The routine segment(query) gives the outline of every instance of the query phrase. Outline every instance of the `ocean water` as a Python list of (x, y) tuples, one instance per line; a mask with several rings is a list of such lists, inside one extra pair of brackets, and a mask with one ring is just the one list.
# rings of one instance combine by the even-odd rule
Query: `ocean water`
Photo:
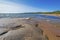
[(48, 16), (40, 14), (36, 14), (30, 13), (14, 13), (16, 14), (12, 13), (8, 14), (7, 13), (5, 14), (0, 14), (0, 18), (25, 18), (29, 17), (34, 18), (40, 18), (51, 19), (60, 19), (60, 17), (54, 16)]
[(50, 16), (39, 14), (27, 13), (17, 13), (13, 14), (15, 13), (9, 13), (11, 14), (5, 13), (7, 14), (0, 14), (0, 18), (30, 18), (28, 17), (33, 18), (39, 20), (51, 20), (49, 21), (54, 22), (57, 23), (55, 22), (60, 23), (60, 17), (54, 16)]
[(26, 13), (28, 14), (22, 13), (14, 13), (16, 14), (12, 13), (10, 14), (0, 14), (0, 18), (23, 18), (32, 17), (36, 17), (40, 14), (34, 14), (28, 13), (30, 14)]

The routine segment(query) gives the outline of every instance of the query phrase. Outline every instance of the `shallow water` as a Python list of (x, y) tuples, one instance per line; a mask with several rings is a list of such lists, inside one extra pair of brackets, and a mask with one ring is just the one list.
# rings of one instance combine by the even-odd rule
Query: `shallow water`
[(60, 19), (60, 17), (54, 16), (48, 16), (40, 14), (38, 14), (28, 13), (24, 14), (26, 13), (14, 13), (16, 14), (12, 13), (10, 14), (0, 14), (0, 18), (25, 18), (29, 17), (36, 18), (43, 18), (54, 19)]
[(26, 13), (17, 13), (13, 14), (15, 13), (7, 14), (8, 13), (4, 14), (0, 14), (0, 18), (30, 18), (28, 17), (35, 19), (36, 21), (43, 20), (49, 21), (53, 23), (60, 24), (60, 17), (54, 16), (50, 16), (39, 14), (28, 13), (24, 14)]

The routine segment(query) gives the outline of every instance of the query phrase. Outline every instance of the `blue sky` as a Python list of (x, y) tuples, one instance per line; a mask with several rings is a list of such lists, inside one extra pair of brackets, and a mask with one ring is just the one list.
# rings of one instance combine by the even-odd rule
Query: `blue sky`
[(53, 11), (60, 10), (60, 0), (0, 0), (0, 13), (4, 13), (2, 12), (7, 13), (16, 13), (29, 12), (42, 12), (40, 11), (44, 12), (49, 11)]

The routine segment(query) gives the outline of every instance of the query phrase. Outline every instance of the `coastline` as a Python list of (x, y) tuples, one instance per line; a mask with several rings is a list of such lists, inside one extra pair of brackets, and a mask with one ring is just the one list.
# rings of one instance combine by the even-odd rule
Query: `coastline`
[(60, 17), (60, 14), (43, 14), (46, 15), (51, 16), (55, 16)]
[[(2, 36), (2, 39), (5, 35), (6, 39), (8, 39), (8, 37), (6, 37), (6, 35), (9, 36), (9, 38), (11, 38), (11, 36), (14, 36), (17, 35), (17, 37), (22, 37), (22, 40), (24, 36), (26, 40), (33, 39), (34, 40), (36, 39), (37, 40), (37, 39), (40, 39), (41, 35), (43, 39), (45, 35), (48, 35), (48, 36), (50, 40), (56, 40), (56, 34), (57, 36), (60, 36), (60, 27), (59, 28), (52, 24), (51, 23), (50, 21), (42, 20), (41, 18), (39, 21), (36, 20), (32, 18), (2, 18), (2, 19), (0, 19), (0, 23), (1, 23), (0, 26), (1, 26), (2, 23), (4, 25), (2, 29), (2, 32), (4, 32), (5, 30), (3, 30), (4, 29), (8, 28), (7, 32), (8, 31), (7, 33), (8, 33), (8, 35), (7, 34)], [(21, 26), (22, 25), (23, 27), (19, 27), (19, 25)], [(14, 35), (11, 35), (11, 33)], [(57, 39), (60, 39), (60, 38), (57, 38)], [(17, 34), (19, 34), (18, 36)], [(37, 24), (39, 24), (37, 25)], [(16, 27), (16, 26), (18, 26)], [(11, 28), (13, 28), (11, 29)], [(41, 30), (41, 29), (43, 29)], [(33, 33), (31, 34), (31, 33)], [(21, 35), (21, 34), (23, 34)], [(31, 37), (31, 36), (33, 36)], [(1, 27), (0, 28), (1, 28)], [(0, 31), (1, 32), (1, 31)], [(16, 33), (15, 33), (16, 32)], [(42, 32), (43, 32), (43, 33)], [(41, 34), (42, 33), (42, 34)], [(12, 37), (13, 38), (13, 37)], [(1, 39), (1, 38), (0, 38)], [(53, 39), (52, 38), (53, 38)]]

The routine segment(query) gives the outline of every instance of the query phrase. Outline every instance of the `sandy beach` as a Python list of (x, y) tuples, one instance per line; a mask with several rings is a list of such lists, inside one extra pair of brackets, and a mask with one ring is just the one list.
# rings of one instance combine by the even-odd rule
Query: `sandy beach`
[(60, 17), (60, 14), (44, 14), (44, 15), (55, 16)]

